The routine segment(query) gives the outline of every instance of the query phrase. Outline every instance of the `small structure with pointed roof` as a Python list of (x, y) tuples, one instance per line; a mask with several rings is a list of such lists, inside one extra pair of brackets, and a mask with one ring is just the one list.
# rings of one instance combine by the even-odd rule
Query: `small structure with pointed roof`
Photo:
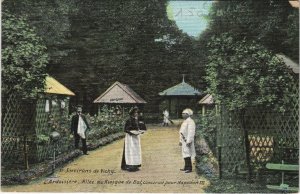
[[(2, 158), (4, 158), (2, 165), (10, 165), (10, 163), (16, 164), (21, 161), (16, 161), (16, 158), (20, 158), (20, 154), (23, 150), (24, 143), (18, 139), (22, 139), (26, 136), (31, 138), (26, 159), (20, 163), (25, 163), (27, 168), (29, 164), (42, 161), (53, 155), (52, 148), (51, 146), (49, 150), (50, 140), (50, 133), (54, 130), (62, 134), (66, 133), (62, 127), (57, 127), (64, 123), (68, 123), (67, 118), (69, 114), (69, 101), (70, 97), (75, 95), (72, 91), (50, 76), (46, 76), (44, 92), (40, 93), (36, 98), (28, 99), (22, 99), (15, 93), (7, 94), (3, 99), (2, 112), (3, 110), (2, 119)], [(58, 148), (61, 150), (64, 148)]]
[(286, 66), (290, 68), (293, 72), (293, 73), (298, 74), (299, 74), (299, 64), (298, 64), (291, 59), (285, 55), (281, 54), (276, 54), (276, 56), (281, 59), (282, 59)]
[[(43, 101), (43, 97), (45, 99), (45, 112), (50, 113), (51, 113), (55, 112), (59, 110), (59, 108), (56, 108), (56, 106), (67, 110), (68, 113), (69, 109), (69, 99), (71, 96), (75, 96), (74, 92), (73, 92), (58, 81), (54, 78), (50, 76), (47, 76), (45, 80), (45, 86), (44, 93), (42, 98), (37, 100), (39, 104), (40, 103), (39, 101)], [(58, 113), (53, 113), (55, 114), (60, 114)]]
[(195, 88), (189, 84), (185, 82), (184, 77), (182, 83), (176, 85), (163, 91), (158, 94), (161, 96), (198, 96), (202, 94)]
[(198, 102), (202, 108), (202, 116), (206, 116), (205, 115), (207, 111), (208, 110), (212, 110), (214, 107), (217, 113), (218, 109), (217, 103), (216, 105), (214, 101), (214, 100), (211, 94), (207, 94)]
[(63, 85), (55, 79), (53, 77), (49, 76), (46, 77), (46, 82), (45, 93), (51, 94), (55, 94), (71, 96), (75, 96), (75, 94), (70, 90)]
[(214, 101), (212, 95), (208, 94), (204, 96), (199, 102), (199, 104), (210, 104), (208, 105), (214, 104)]
[(188, 107), (194, 109), (197, 105), (196, 101), (197, 102), (203, 93), (189, 84), (185, 82), (184, 76), (183, 74), (183, 78), (182, 82), (159, 93), (159, 95), (163, 97), (163, 99), (168, 101), (168, 109), (170, 113), (171, 116), (179, 118), (181, 114), (182, 110)]
[(139, 106), (141, 108), (143, 104), (144, 104), (148, 103), (142, 98), (133, 90), (127, 85), (117, 81), (112, 85), (103, 93), (97, 98), (94, 101), (94, 103), (98, 103), (100, 104), (99, 108), (99, 112), (102, 105), (106, 104), (110, 106), (115, 106), (117, 107), (122, 106), (123, 112), (124, 114), (124, 108), (127, 107), (131, 107), (135, 105)]

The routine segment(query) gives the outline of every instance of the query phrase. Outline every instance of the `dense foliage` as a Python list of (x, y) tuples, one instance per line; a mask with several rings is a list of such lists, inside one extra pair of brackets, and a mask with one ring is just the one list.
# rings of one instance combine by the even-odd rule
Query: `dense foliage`
[(207, 76), (206, 78), (209, 84), (209, 92), (215, 97), (216, 101), (220, 101), (231, 110), (241, 110), (249, 106), (263, 105), (284, 110), (285, 99), (284, 96), (289, 94), (294, 79), (283, 61), (267, 50), (262, 46), (252, 41), (243, 40), (241, 41), (237, 41), (229, 34), (223, 34), (219, 37), (213, 37), (208, 45), (210, 53), (209, 58), (209, 63), (207, 67)]
[(43, 42), (47, 47), (47, 52), (50, 58), (49, 59), (50, 64), (58, 63), (62, 56), (66, 56), (70, 52), (72, 51), (72, 48), (65, 48), (66, 39), (70, 34), (70, 25), (69, 17), (71, 14), (75, 14), (78, 10), (76, 4), (78, 0), (44, 0), (40, 1), (24, 0), (10, 0), (2, 2), (2, 9), (9, 12), (19, 16), (25, 17), (30, 25), (35, 27), (35, 31), (37, 35), (43, 38)]
[(32, 1), (26, 0), (26, 4), (20, 0), (4, 1), (4, 9), (23, 15), (27, 15), (32, 25), (36, 26), (40, 35), (44, 37), (49, 51), (51, 65), (48, 66), (48, 72), (62, 83), (75, 92), (76, 96), (70, 100), (72, 104), (82, 103), (89, 112), (96, 113), (97, 107), (91, 102), (116, 81), (127, 84), (149, 103), (145, 106), (145, 112), (158, 112), (159, 92), (181, 82), (182, 74), (186, 74), (186, 80), (198, 89), (204, 85), (201, 77), (204, 73), (204, 67), (201, 45), (197, 44), (193, 39), (179, 30), (174, 21), (169, 21), (166, 11), (167, 0), (159, 1), (155, 0), (145, 1), (132, 0), (124, 2), (120, 0), (112, 1), (96, 1), (92, 0), (82, 1), (64, 1), (60, 0)]
[(198, 136), (200, 136), (205, 139), (211, 150), (216, 156), (217, 152), (217, 128), (221, 126), (219, 126), (220, 119), (220, 115), (216, 113), (216, 110), (208, 110), (205, 115), (202, 115), (195, 119), (197, 123), (197, 130)]
[(15, 17), (15, 16), (4, 11), (2, 18), (2, 90), (4, 93), (15, 92), (23, 98), (35, 97), (38, 92), (44, 91), (44, 82), (46, 75), (46, 65), (48, 61), (48, 56), (46, 53), (46, 47), (42, 43), (41, 39), (36, 34), (34, 28), (30, 27), (25, 19), (21, 17)]
[[(95, 144), (99, 139), (115, 133), (122, 132), (124, 128), (125, 122), (125, 118), (121, 115), (117, 115), (114, 108), (109, 109), (106, 105), (101, 109), (101, 113), (98, 115), (92, 116), (87, 113), (86, 117), (91, 129), (87, 131), (88, 143)], [(68, 113), (64, 113), (61, 117), (56, 117), (52, 115), (49, 115), (49, 119), (48, 123), (51, 130), (40, 134), (37, 136), (36, 141), (39, 144), (46, 144), (50, 142), (49, 133), (53, 131), (58, 131), (61, 135), (62, 141), (69, 145), (73, 145), (74, 137), (70, 130), (71, 119), (74, 114), (68, 116)]]
[(117, 114), (117, 112), (114, 108), (110, 108), (110, 110), (107, 106), (103, 106), (100, 113), (96, 116), (89, 116), (88, 114), (88, 118), (90, 121), (91, 127), (91, 131), (89, 131), (89, 138), (92, 139), (99, 139), (99, 138), (107, 136), (107, 135), (119, 132), (122, 132), (124, 128), (126, 118), (121, 115)]
[(249, 0), (247, 1), (218, 1), (214, 3), (210, 11), (209, 17), (210, 19), (209, 28), (201, 35), (200, 39), (207, 40), (214, 35), (218, 36), (223, 33), (227, 32), (232, 34), (235, 39), (241, 40), (245, 39), (250, 41), (254, 40), (258, 43), (265, 46), (268, 49), (276, 53), (283, 53), (298, 62), (299, 60), (299, 10), (291, 6), (288, 1), (279, 1), (267, 0), (265, 1)]
[(22, 16), (26, 16), (31, 25), (36, 27), (38, 35), (42, 36), (50, 57), (49, 73), (76, 93), (76, 97), (71, 99), (72, 104), (84, 104), (86, 110), (92, 113), (97, 113), (97, 107), (91, 102), (117, 80), (128, 85), (145, 99), (148, 103), (145, 108), (145, 112), (158, 113), (159, 92), (180, 82), (182, 73), (187, 74), (186, 80), (199, 89), (203, 89), (206, 84), (202, 77), (205, 75), (204, 66), (207, 62), (208, 49), (205, 47), (212, 36), (219, 36), (225, 32), (230, 32), (235, 40), (255, 41), (259, 44), (276, 53), (282, 52), (298, 61), (298, 39), (299, 27), (298, 10), (291, 7), (287, 1), (218, 1), (214, 3), (209, 16), (210, 21), (209, 28), (196, 41), (180, 31), (174, 21), (169, 21), (166, 11), (167, 0), (159, 1), (155, 0), (145, 1), (132, 0), (124, 2), (120, 0), (112, 1), (105, 0), (103, 1), (53, 0), (38, 1), (22, 0), (3, 1), (3, 10)]

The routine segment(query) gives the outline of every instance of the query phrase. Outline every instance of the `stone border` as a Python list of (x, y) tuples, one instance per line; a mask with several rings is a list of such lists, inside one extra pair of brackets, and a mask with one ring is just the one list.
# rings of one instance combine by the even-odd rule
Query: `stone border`
[[(1, 185), (9, 185), (24, 184), (28, 184), (30, 181), (35, 180), (41, 177), (51, 174), (52, 172), (53, 161), (46, 161), (41, 163), (40, 163), (28, 170), (24, 170), (16, 172), (15, 173), (11, 175), (3, 176), (1, 174)], [(114, 141), (122, 138), (125, 136), (124, 132), (120, 132), (118, 133), (112, 134), (105, 137), (101, 138), (96, 142), (91, 142), (88, 146), (88, 150), (93, 150), (105, 145)], [(58, 156), (55, 162), (55, 167), (60, 167), (72, 160), (82, 155), (82, 151), (78, 150), (73, 150), (66, 154), (62, 154)]]

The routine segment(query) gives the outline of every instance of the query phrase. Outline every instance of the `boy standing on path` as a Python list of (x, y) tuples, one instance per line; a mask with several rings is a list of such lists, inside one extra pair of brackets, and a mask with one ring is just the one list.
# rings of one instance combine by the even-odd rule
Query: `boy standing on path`
[(185, 163), (185, 165), (183, 169), (179, 169), (182, 171), (185, 171), (185, 173), (189, 173), (192, 172), (192, 165), (191, 158), (196, 156), (194, 141), (195, 134), (195, 130), (196, 128), (195, 123), (191, 117), (193, 114), (193, 112), (190, 108), (186, 109), (182, 112), (182, 116), (184, 120), (182, 124), (179, 132), (180, 137), (180, 141), (179, 145), (182, 146), (182, 155), (184, 159)]

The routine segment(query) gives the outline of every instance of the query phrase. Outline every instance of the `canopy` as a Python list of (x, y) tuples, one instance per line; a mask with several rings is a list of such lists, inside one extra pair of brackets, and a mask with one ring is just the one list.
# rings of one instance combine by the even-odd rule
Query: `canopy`
[(123, 84), (117, 81), (111, 86), (103, 93), (97, 98), (94, 101), (94, 103), (114, 103), (119, 104), (123, 103), (132, 104), (144, 104), (147, 102), (143, 99), (127, 85), (125, 84)]
[(55, 79), (53, 77), (49, 76), (46, 77), (46, 82), (45, 93), (54, 94), (58, 94), (71, 96), (75, 96), (75, 94), (70, 90), (63, 85)]
[(212, 95), (208, 94), (204, 96), (199, 102), (199, 104), (214, 104), (214, 101)]
[(195, 88), (189, 84), (184, 81), (184, 78), (182, 82), (182, 83), (176, 85), (163, 91), (158, 94), (161, 96), (197, 96), (201, 95), (201, 92), (200, 92)]
[(286, 66), (287, 66), (292, 69), (293, 72), (297, 74), (299, 74), (299, 64), (296, 63), (286, 56), (282, 54), (276, 54), (276, 56), (283, 60)]

